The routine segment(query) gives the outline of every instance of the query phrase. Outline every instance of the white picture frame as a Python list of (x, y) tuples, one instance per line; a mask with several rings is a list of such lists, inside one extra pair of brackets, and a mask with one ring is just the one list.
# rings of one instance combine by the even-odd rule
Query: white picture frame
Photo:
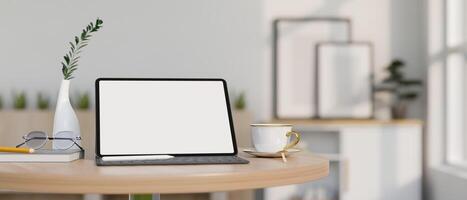
[(367, 42), (353, 42), (349, 43), (335, 42), (320, 43), (316, 46), (317, 52), (316, 67), (316, 88), (317, 94), (316, 103), (316, 109), (318, 113), (318, 117), (322, 119), (368, 119), (373, 118), (374, 112), (374, 100), (373, 93), (374, 89), (373, 82), (373, 48), (371, 43)]
[(326, 41), (349, 42), (351, 39), (351, 23), (349, 19), (339, 18), (285, 18), (283, 19), (277, 19), (274, 23), (274, 47), (273, 53), (274, 81), (274, 114), (276, 118), (287, 119), (315, 118), (317, 115), (315, 108), (315, 97), (316, 93), (315, 88), (315, 45), (320, 42)]

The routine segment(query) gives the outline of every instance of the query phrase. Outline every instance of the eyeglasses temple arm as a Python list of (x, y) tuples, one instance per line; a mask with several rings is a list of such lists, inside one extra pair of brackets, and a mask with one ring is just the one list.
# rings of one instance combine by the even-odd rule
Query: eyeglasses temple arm
[(20, 144), (16, 145), (16, 148), (18, 148), (25, 144), (27, 141), (25, 141)]
[(84, 149), (77, 143), (73, 140), (74, 144), (78, 147), (79, 147), (81, 151), (84, 151)]
[(16, 144), (16, 148), (18, 148), (25, 144), (29, 141), (33, 139), (33, 138), (29, 139), (25, 139), (25, 141), (17, 145)]

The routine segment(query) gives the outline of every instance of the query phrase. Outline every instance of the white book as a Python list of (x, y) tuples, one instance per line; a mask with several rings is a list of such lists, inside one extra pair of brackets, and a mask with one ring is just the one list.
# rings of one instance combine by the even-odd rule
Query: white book
[(70, 162), (75, 160), (84, 158), (84, 151), (77, 149), (72, 149), (68, 150), (37, 150), (33, 153), (12, 153), (0, 152), (0, 163), (3, 162)]

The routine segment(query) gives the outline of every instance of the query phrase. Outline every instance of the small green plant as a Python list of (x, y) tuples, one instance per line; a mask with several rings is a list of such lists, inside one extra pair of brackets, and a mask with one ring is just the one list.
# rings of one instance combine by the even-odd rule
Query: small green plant
[(408, 101), (416, 99), (418, 96), (418, 91), (414, 90), (411, 86), (422, 86), (422, 80), (411, 79), (407, 79), (402, 71), (406, 64), (400, 60), (396, 59), (391, 62), (391, 64), (385, 68), (390, 75), (385, 79), (384, 79), (383, 83), (387, 85), (384, 87), (394, 94), (398, 101)]
[(375, 89), (378, 91), (385, 91), (391, 93), (393, 97), (393, 102), (392, 109), (394, 118), (404, 118), (406, 115), (406, 109), (408, 102), (415, 100), (418, 96), (418, 91), (414, 86), (421, 86), (423, 81), (415, 79), (410, 79), (406, 78), (402, 70), (405, 66), (405, 62), (399, 59), (395, 59), (385, 68), (389, 75), (383, 82), (380, 86)]
[(86, 110), (90, 108), (90, 99), (89, 94), (90, 93), (87, 92), (79, 94), (77, 98), (77, 102), (76, 107), (81, 110)]
[(151, 194), (135, 194), (134, 196), (134, 200), (151, 200), (153, 199)]
[(27, 100), (25, 92), (21, 92), (14, 94), (14, 99), (13, 103), (14, 109), (21, 110), (25, 109), (27, 105)]
[(41, 93), (39, 92), (37, 96), (37, 108), (40, 110), (47, 110), (49, 108), (50, 100), (50, 99)]
[(244, 110), (246, 107), (245, 93), (243, 92), (241, 92), (235, 100), (235, 101), (234, 105), (236, 110)]
[(80, 57), (79, 55), (84, 47), (88, 45), (88, 40), (92, 37), (92, 33), (97, 32), (102, 26), (103, 22), (101, 19), (97, 18), (95, 22), (91, 22), (86, 28), (82, 30), (82, 32), (79, 36), (75, 36), (74, 42), (70, 42), (70, 51), (63, 57), (65, 61), (61, 62), (62, 66), (62, 72), (65, 80), (70, 80), (74, 78), (73, 76), (73, 72), (77, 70), (78, 62)]

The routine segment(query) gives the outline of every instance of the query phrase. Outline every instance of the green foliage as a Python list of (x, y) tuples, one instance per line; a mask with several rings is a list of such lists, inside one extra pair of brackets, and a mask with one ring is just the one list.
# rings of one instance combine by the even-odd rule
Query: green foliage
[(402, 101), (406, 100), (408, 101), (416, 99), (418, 96), (418, 92), (413, 88), (416, 86), (422, 86), (422, 80), (412, 79), (407, 79), (404, 74), (402, 70), (405, 66), (405, 62), (398, 59), (394, 59), (390, 64), (390, 65), (386, 67), (386, 71), (390, 74), (387, 78), (383, 80), (383, 84), (376, 88), (377, 91), (385, 91), (390, 92), (394, 94), (398, 101)]
[(1, 95), (0, 98), (0, 110), (3, 109), (3, 99)]
[(49, 98), (44, 96), (43, 94), (39, 92), (37, 96), (37, 108), (40, 110), (45, 110), (49, 108), (50, 100)]
[(152, 200), (152, 195), (150, 194), (137, 194), (133, 195), (134, 200)]
[(243, 92), (240, 93), (240, 94), (235, 100), (234, 106), (236, 110), (244, 110), (246, 107), (245, 93)]
[(89, 41), (92, 36), (92, 33), (97, 32), (102, 26), (103, 22), (101, 19), (97, 18), (95, 22), (91, 22), (86, 28), (82, 30), (82, 32), (79, 36), (75, 36), (74, 41), (69, 43), (70, 45), (70, 51), (63, 57), (65, 61), (61, 62), (62, 66), (62, 72), (65, 80), (69, 80), (73, 78), (73, 72), (77, 70), (78, 62), (80, 57), (79, 55), (84, 47), (87, 46)]
[(90, 99), (89, 94), (90, 93), (86, 92), (78, 95), (76, 107), (81, 110), (86, 110), (90, 108)]
[(21, 110), (25, 109), (27, 105), (27, 100), (25, 92), (22, 92), (14, 94), (14, 99), (13, 103), (14, 109)]

